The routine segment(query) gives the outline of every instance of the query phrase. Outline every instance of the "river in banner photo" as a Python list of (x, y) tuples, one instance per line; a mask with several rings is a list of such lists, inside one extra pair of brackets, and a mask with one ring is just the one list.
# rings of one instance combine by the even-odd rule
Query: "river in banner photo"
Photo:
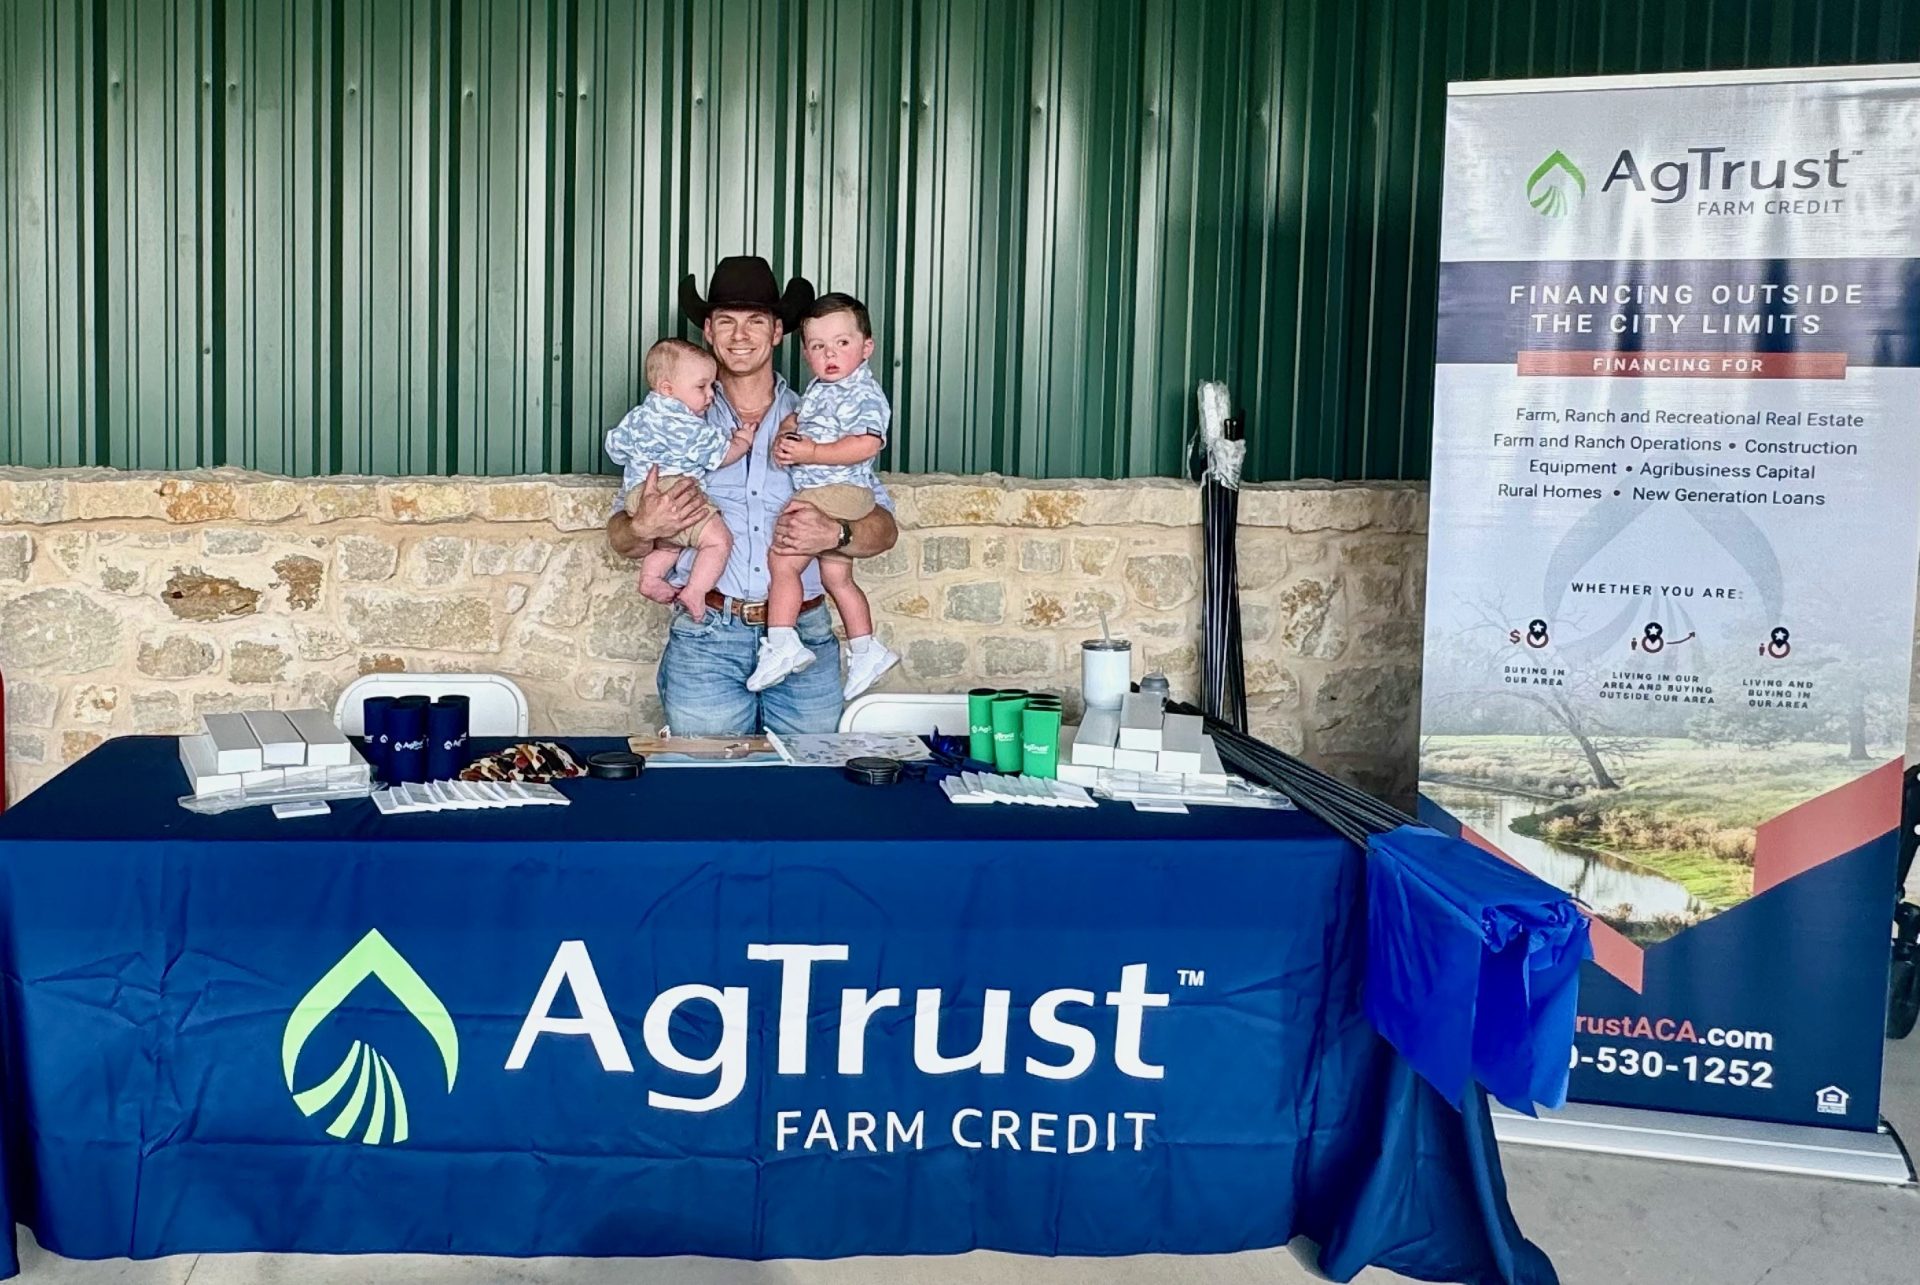
[(1535, 837), (1515, 828), (1515, 822), (1529, 820), (1551, 802), (1489, 789), (1422, 781), (1421, 791), (1467, 826), (1486, 837), (1526, 869), (1581, 900), (1611, 924), (1643, 942), (1661, 940), (1711, 914), (1713, 909), (1672, 879), (1600, 850)]
[(1533, 873), (1580, 899), (1599, 917), (1641, 945), (1655, 944), (1751, 896), (1755, 829), (1760, 822), (1859, 775), (1862, 765), (1833, 743), (1785, 742), (1763, 748), (1706, 747), (1693, 740), (1645, 738), (1611, 766), (1609, 787), (1596, 786), (1580, 754), (1545, 737), (1469, 735), (1428, 737), (1423, 746), (1421, 792)]

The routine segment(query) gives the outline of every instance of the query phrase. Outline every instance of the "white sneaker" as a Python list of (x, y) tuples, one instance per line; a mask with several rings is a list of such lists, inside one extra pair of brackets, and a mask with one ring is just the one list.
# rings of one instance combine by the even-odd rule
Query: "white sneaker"
[(757, 693), (778, 684), (793, 674), (802, 672), (813, 664), (816, 658), (812, 650), (796, 640), (776, 639), (771, 634), (760, 643), (757, 666), (746, 682), (748, 692)]
[(851, 701), (869, 689), (879, 678), (900, 661), (900, 656), (884, 645), (877, 643), (863, 653), (855, 654), (849, 651), (847, 676), (844, 691), (844, 699)]

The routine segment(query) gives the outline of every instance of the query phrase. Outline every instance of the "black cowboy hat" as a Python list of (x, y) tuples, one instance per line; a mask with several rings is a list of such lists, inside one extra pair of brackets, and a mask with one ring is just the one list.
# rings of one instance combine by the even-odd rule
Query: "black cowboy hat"
[(778, 292), (773, 271), (766, 260), (757, 256), (731, 256), (721, 260), (712, 273), (705, 300), (697, 291), (695, 275), (687, 273), (680, 286), (679, 299), (682, 310), (694, 325), (702, 327), (713, 310), (732, 308), (763, 311), (780, 319), (787, 333), (793, 333), (815, 300), (815, 288), (804, 278), (795, 277), (788, 282), (784, 293)]

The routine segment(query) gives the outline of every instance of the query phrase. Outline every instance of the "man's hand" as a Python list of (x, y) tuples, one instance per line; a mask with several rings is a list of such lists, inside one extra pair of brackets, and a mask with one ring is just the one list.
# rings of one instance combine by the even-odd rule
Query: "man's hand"
[(789, 504), (776, 521), (772, 552), (787, 556), (810, 557), (837, 549), (841, 533), (839, 520), (829, 517), (809, 502), (795, 500)]
[(776, 522), (772, 552), (786, 556), (813, 557), (826, 552), (837, 552), (856, 558), (873, 556), (891, 549), (897, 539), (898, 529), (891, 514), (880, 507), (851, 523), (853, 538), (844, 549), (839, 548), (840, 520), (829, 517), (807, 502), (795, 499), (783, 512)]
[(670, 489), (661, 489), (656, 466), (650, 468), (639, 489), (639, 500), (635, 504), (629, 496), (632, 513), (625, 520), (617, 513), (609, 523), (609, 540), (615, 552), (626, 557), (641, 557), (651, 549), (653, 541), (673, 535), (696, 522), (703, 512), (704, 498), (690, 478), (678, 478)]

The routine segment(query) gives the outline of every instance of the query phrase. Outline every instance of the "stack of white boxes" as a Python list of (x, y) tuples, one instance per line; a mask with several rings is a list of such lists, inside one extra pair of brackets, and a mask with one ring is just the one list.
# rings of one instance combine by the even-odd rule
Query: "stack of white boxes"
[(1206, 736), (1201, 716), (1166, 713), (1159, 697), (1131, 692), (1119, 710), (1088, 708), (1078, 728), (1064, 728), (1059, 770), (1059, 779), (1087, 787), (1102, 785), (1102, 773), (1124, 771), (1162, 778), (1165, 784), (1192, 787), (1224, 787), (1229, 780), (1211, 736)]
[(324, 710), (307, 709), (285, 712), (268, 710), (205, 715), (203, 733), (180, 738), (180, 755), (193, 795), (200, 797), (243, 790), (270, 790), (305, 787), (324, 789), (370, 785), (371, 769)]

